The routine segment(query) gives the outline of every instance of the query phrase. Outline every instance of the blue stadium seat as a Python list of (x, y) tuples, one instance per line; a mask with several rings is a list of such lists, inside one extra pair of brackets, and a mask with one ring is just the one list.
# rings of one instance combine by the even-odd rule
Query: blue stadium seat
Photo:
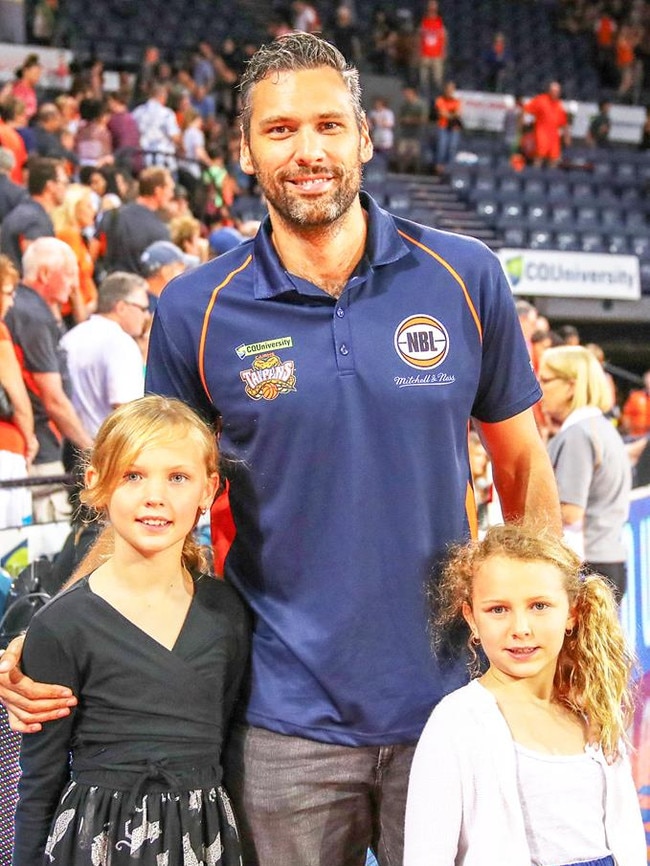
[(558, 250), (563, 251), (577, 251), (581, 249), (580, 236), (576, 231), (570, 230), (566, 230), (558, 231), (555, 236), (555, 245)]

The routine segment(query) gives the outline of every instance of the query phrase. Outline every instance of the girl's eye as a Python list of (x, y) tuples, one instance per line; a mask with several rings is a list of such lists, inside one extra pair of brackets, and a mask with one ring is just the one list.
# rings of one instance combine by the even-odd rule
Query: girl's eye
[(139, 480), (141, 476), (138, 472), (133, 471), (131, 472), (127, 472), (124, 477), (126, 481), (135, 481)]
[(533, 606), (535, 610), (540, 611), (547, 609), (549, 607), (548, 603), (542, 602), (535, 602)]
[(499, 614), (504, 612), (506, 608), (502, 605), (497, 605), (490, 609), (491, 614), (492, 613)]
[(170, 480), (174, 483), (181, 483), (187, 479), (186, 475), (182, 473), (175, 473), (170, 476)]

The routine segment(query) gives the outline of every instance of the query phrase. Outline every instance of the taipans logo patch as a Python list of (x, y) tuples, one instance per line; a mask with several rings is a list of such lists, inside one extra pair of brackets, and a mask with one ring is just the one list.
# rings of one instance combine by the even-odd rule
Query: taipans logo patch
[(433, 369), (443, 362), (449, 350), (449, 337), (447, 331), (440, 321), (428, 315), (421, 314), (411, 316), (403, 320), (397, 327), (394, 337), (394, 347), (401, 359), (410, 366), (419, 369)]
[(275, 400), (279, 394), (288, 393), (295, 390), (296, 378), (295, 374), (294, 361), (282, 361), (274, 352), (268, 352), (259, 355), (255, 358), (250, 369), (240, 371), (240, 376), (245, 385), (245, 393), (254, 400)]

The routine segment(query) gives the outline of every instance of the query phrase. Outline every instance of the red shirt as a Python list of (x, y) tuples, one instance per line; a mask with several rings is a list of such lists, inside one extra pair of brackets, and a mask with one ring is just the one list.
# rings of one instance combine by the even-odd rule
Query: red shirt
[(445, 56), (446, 44), (446, 36), (443, 22), (440, 16), (426, 17), (422, 19), (420, 27), (420, 56), (424, 58), (439, 58)]

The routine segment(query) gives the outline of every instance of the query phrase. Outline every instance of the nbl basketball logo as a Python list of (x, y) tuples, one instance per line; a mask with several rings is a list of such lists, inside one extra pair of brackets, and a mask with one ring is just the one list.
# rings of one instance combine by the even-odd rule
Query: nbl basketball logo
[(394, 346), (397, 353), (402, 360), (411, 367), (421, 370), (430, 370), (440, 365), (446, 357), (449, 349), (449, 336), (442, 323), (429, 315), (420, 314), (408, 317), (399, 324), (394, 334)]

